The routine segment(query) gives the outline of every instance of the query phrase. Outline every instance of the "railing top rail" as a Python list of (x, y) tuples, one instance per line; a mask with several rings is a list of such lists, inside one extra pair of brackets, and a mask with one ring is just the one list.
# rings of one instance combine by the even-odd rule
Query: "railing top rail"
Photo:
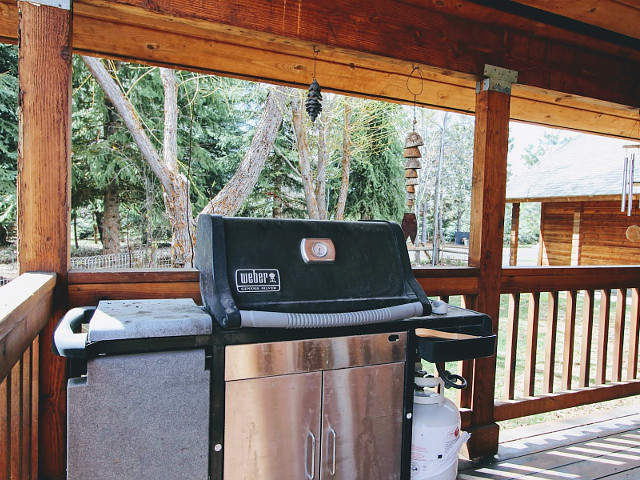
[[(0, 288), (0, 381), (2, 381), (42, 329), (49, 318), (53, 292), (56, 282), (56, 274), (50, 273), (25, 273), (6, 285)], [(29, 316), (29, 322), (26, 328), (20, 328), (21, 323), (26, 321)]]
[(579, 266), (577, 267), (513, 267), (503, 268), (502, 274), (501, 293), (520, 293), (543, 292), (601, 289), (634, 288), (640, 287), (640, 266)]

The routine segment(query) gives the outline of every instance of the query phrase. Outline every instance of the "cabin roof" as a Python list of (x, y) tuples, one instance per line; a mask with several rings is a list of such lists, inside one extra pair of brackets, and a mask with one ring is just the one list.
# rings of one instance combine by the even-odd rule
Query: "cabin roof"
[[(621, 197), (623, 167), (625, 154), (623, 146), (634, 143), (626, 140), (589, 135), (579, 135), (574, 139), (547, 155), (539, 162), (509, 179), (507, 185), (507, 202), (538, 202), (593, 199), (610, 200)], [(640, 165), (636, 165), (636, 171)]]

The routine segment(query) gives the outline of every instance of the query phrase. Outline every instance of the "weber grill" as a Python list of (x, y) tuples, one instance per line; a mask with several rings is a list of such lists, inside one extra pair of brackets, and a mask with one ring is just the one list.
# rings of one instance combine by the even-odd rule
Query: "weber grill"
[[(195, 255), (203, 307), (197, 307), (192, 299), (104, 300), (97, 306), (71, 310), (56, 329), (55, 344), (59, 354), (69, 357), (68, 412), (68, 480), (138, 480), (172, 478), (227, 480), (255, 478), (274, 480), (327, 477), (409, 479), (414, 364), (419, 355), (432, 363), (492, 355), (496, 345), (488, 316), (450, 306), (445, 316), (431, 313), (431, 303), (413, 276), (400, 226), (389, 222), (342, 222), (230, 218), (200, 215)], [(417, 328), (427, 336), (417, 337)]]

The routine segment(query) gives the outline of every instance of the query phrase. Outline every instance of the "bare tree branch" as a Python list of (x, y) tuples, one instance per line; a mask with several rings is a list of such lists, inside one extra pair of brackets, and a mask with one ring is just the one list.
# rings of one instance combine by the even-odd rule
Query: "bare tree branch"
[(349, 180), (351, 157), (351, 150), (352, 146), (351, 137), (351, 105), (348, 99), (345, 97), (344, 108), (344, 120), (343, 143), (341, 181), (339, 194), (337, 202), (335, 217), (336, 220), (344, 220), (344, 214), (349, 184)]
[(233, 177), (208, 205), (200, 213), (215, 213), (225, 215), (235, 215), (242, 205), (254, 187), (263, 168), (267, 158), (273, 147), (276, 135), (282, 121), (285, 106), (286, 92), (285, 87), (275, 87), (270, 90), (266, 101), (266, 105), (249, 148)]

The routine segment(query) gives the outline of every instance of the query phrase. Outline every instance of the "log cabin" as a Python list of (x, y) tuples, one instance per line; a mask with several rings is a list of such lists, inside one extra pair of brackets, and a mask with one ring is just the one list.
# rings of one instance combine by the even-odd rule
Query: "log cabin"
[[(458, 398), (464, 427), (473, 434), (468, 451), (473, 458), (496, 453), (501, 420), (639, 394), (638, 357), (640, 266), (502, 268), (501, 259), (504, 220), (509, 121), (527, 122), (638, 141), (640, 116), (640, 38), (637, 32), (640, 9), (635, 3), (610, 0), (555, 2), (544, 0), (375, 0), (368, 2), (279, 0), (195, 2), (180, 0), (45, 0), (34, 3), (23, 0), (0, 0), (0, 41), (19, 44), (18, 248), (20, 277), (10, 291), (0, 327), (2, 370), (0, 425), (0, 471), (5, 478), (65, 478), (66, 362), (51, 353), (52, 332), (59, 318), (71, 306), (96, 303), (100, 299), (184, 297), (200, 298), (196, 271), (70, 272), (71, 58), (76, 53), (306, 88), (312, 77), (314, 47), (319, 49), (317, 71), (325, 90), (362, 97), (445, 109), (476, 116), (469, 267), (415, 270), (416, 277), (430, 296), (462, 295), (464, 305), (489, 315), (497, 333), (501, 295), (507, 295), (514, 306), (523, 294), (530, 298), (524, 396), (514, 398), (515, 353), (518, 325), (517, 309), (510, 309), (508, 328), (498, 333), (507, 337), (506, 399), (495, 401), (496, 356), (464, 363), (459, 367), (471, 385)], [(580, 349), (573, 336), (564, 336), (563, 364), (556, 364), (557, 292), (567, 292), (566, 331), (573, 332), (577, 291), (593, 299), (593, 291), (617, 292), (616, 333), (610, 340), (594, 331), (594, 310), (587, 308)], [(536, 358), (540, 293), (550, 298), (545, 360)], [(406, 80), (416, 65), (426, 78), (424, 92), (416, 99), (406, 88)], [(597, 378), (589, 378), (590, 348), (595, 337), (598, 341)], [(582, 357), (579, 386), (572, 385), (573, 353)], [(534, 389), (537, 359), (544, 364), (544, 389)], [(609, 309), (602, 308), (600, 325), (609, 325)], [(563, 385), (554, 392), (553, 377), (560, 371)], [(613, 359), (613, 371), (606, 371), (607, 351)]]
[(622, 188), (625, 148), (630, 143), (626, 140), (590, 135), (580, 135), (548, 155), (537, 164), (509, 180), (507, 187), (507, 202), (512, 204), (512, 237), (514, 242), (510, 245), (512, 257), (517, 254), (517, 233), (519, 205), (526, 202), (541, 203), (538, 265), (549, 266), (604, 265), (631, 265), (640, 263), (640, 248), (634, 237), (627, 234), (628, 229), (640, 224), (640, 212), (637, 192), (634, 196), (630, 211), (627, 196), (623, 201)]

